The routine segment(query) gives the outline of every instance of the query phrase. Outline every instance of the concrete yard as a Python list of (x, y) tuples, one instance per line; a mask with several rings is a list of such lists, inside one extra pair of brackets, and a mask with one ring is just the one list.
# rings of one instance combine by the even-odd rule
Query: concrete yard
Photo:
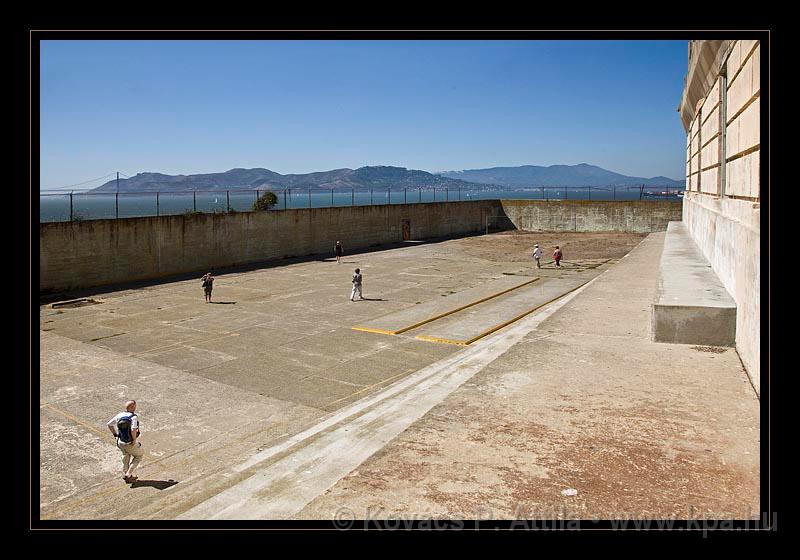
[[(759, 402), (734, 348), (654, 343), (650, 337), (650, 321), (664, 234), (505, 233), (428, 243), (413, 243), (345, 256), (338, 265), (332, 257), (269, 263), (251, 270), (217, 271), (212, 304), (204, 303), (199, 278), (100, 291), (85, 296), (99, 303), (77, 307), (40, 306), (41, 519), (305, 519), (413, 517), (505, 518), (688, 517), (695, 514), (742, 518), (759, 516)], [(121, 457), (105, 424), (129, 398), (137, 399), (145, 456), (132, 486), (121, 481)], [(396, 335), (352, 329), (361, 325), (407, 326), (534, 279), (539, 280)], [(365, 301), (349, 302), (351, 273), (357, 266), (363, 271)], [(544, 248), (543, 269), (536, 269), (529, 255), (535, 241)], [(557, 270), (549, 258), (556, 243), (565, 250), (564, 266)], [(427, 334), (456, 344), (417, 339)], [(577, 489), (577, 496), (562, 496), (566, 488)]]

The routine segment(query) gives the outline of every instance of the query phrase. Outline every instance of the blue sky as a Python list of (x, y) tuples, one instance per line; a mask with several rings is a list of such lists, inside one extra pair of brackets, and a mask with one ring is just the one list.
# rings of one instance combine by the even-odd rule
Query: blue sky
[[(45, 41), (41, 43), (40, 117), (41, 188), (55, 188), (86, 181), (118, 170), (130, 176), (145, 171), (177, 174), (222, 172), (232, 168), (262, 167), (285, 174), (385, 164), (432, 171), (509, 166), (590, 163), (625, 175), (682, 179), (685, 172), (685, 136), (677, 111), (687, 65), (687, 41), (174, 41)], [(83, 186), (97, 186), (107, 179)]]

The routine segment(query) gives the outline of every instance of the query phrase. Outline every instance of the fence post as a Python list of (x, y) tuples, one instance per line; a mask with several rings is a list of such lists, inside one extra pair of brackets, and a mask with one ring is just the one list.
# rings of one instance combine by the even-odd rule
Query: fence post
[(446, 201), (449, 201), (449, 187), (446, 187)]
[(160, 194), (157, 190), (156, 194), (157, 210), (157, 216), (160, 216), (160, 199), (159, 194)]
[(70, 195), (70, 221), (73, 221), (73, 193), (71, 190)]
[(545, 199), (545, 190), (543, 185), (542, 190), (542, 194), (541, 199)]
[(284, 196), (284, 210), (286, 210), (288, 209), (287, 202), (287, 192), (285, 188), (283, 192)]
[(117, 190), (115, 197), (115, 216), (117, 220), (119, 217), (119, 193)]
[(613, 189), (613, 200), (616, 200), (616, 186), (614, 186)]
[(354, 188), (351, 188), (351, 206), (354, 206)]
[(229, 213), (230, 209), (230, 202), (229, 191), (226, 191), (226, 202), (227, 210)]
[(392, 188), (388, 187), (388, 203), (390, 206), (391, 202), (391, 189)]
[(374, 189), (370, 188), (370, 205), (373, 205), (373, 190)]
[(458, 199), (460, 202), (461, 198), (461, 188), (459, 184), (458, 191)]
[(568, 200), (568, 187), (565, 187), (565, 200)]
[(331, 189), (331, 207), (335, 206), (334, 205), (334, 191), (332, 187)]
[(255, 204), (257, 204), (258, 200), (260, 197), (260, 192), (257, 188), (255, 192), (256, 194)]
[(407, 204), (407, 188), (404, 188), (404, 204)]
[(421, 187), (419, 187), (418, 190), (418, 202), (421, 203)]

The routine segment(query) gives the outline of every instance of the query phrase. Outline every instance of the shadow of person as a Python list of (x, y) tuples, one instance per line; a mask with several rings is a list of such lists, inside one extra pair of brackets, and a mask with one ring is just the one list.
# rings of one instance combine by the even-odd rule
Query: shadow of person
[(159, 490), (164, 490), (177, 484), (178, 482), (171, 479), (166, 481), (160, 480), (144, 480), (140, 479), (133, 482), (130, 485), (131, 488), (146, 487), (151, 487), (155, 488)]
[(365, 298), (367, 297), (361, 299), (368, 301), (389, 301), (381, 298)]
[(216, 304), (221, 304), (225, 305), (230, 304), (236, 304), (236, 302), (234, 301), (213, 301), (209, 303)]

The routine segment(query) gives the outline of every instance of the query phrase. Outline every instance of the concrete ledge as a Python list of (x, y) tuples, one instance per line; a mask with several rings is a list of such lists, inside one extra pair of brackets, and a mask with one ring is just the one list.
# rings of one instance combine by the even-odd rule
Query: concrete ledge
[(661, 258), (657, 291), (652, 313), (653, 340), (657, 342), (719, 346), (734, 346), (736, 331), (736, 304), (699, 249), (689, 235), (683, 222), (669, 222)]

